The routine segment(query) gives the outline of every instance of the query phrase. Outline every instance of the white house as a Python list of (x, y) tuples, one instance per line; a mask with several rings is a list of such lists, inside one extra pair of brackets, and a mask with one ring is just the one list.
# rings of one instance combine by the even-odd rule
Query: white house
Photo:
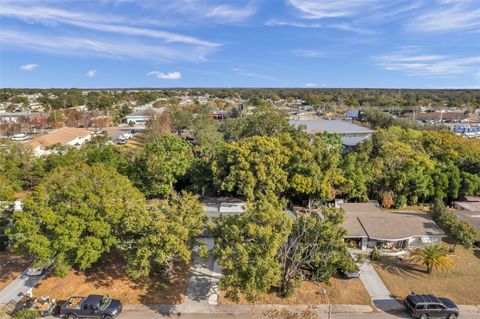
[(147, 106), (138, 107), (134, 109), (134, 112), (126, 116), (123, 120), (123, 122), (128, 123), (126, 124), (132, 123), (136, 125), (144, 125), (149, 121), (152, 116), (161, 114), (164, 110), (164, 108), (154, 108), (149, 105), (145, 105)]
[(49, 148), (55, 145), (61, 145), (80, 146), (92, 138), (92, 132), (89, 131), (83, 128), (63, 127), (40, 136), (39, 135), (26, 143), (33, 148), (35, 155), (40, 156), (49, 154), (52, 151)]
[(382, 211), (372, 203), (344, 203), (338, 205), (345, 211), (344, 227), (347, 232), (345, 239), (348, 243), (354, 244), (356, 248), (363, 250), (369, 250), (378, 247), (381, 253), (386, 255), (393, 254), (402, 254), (410, 250), (421, 247), (426, 244), (433, 243), (440, 243), (446, 235), (427, 215), (414, 212), (388, 211)]

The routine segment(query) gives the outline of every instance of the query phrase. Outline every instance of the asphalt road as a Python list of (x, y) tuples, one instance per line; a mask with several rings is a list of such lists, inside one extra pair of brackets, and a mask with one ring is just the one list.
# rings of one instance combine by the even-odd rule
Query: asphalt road
[[(150, 311), (124, 311), (119, 318), (122, 319), (150, 319), (172, 318), (195, 319), (232, 319), (249, 318), (264, 319), (265, 317), (260, 314), (250, 313), (252, 314), (198, 314), (168, 315), (164, 315)], [(407, 313), (386, 313), (381, 312), (377, 313), (352, 313), (342, 314), (336, 313), (331, 315), (331, 319), (378, 319), (411, 318)], [(460, 319), (479, 319), (479, 313), (468, 313), (466, 314), (461, 314)], [(322, 319), (327, 319), (329, 314), (322, 314), (317, 318)]]

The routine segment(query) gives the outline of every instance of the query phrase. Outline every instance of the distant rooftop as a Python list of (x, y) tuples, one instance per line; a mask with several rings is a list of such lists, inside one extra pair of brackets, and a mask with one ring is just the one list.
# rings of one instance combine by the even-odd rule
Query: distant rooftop
[(324, 132), (340, 134), (343, 144), (348, 146), (352, 146), (357, 144), (369, 137), (373, 130), (347, 121), (339, 120), (332, 120), (315, 119), (311, 120), (290, 120), (291, 124), (297, 127), (301, 126), (305, 127), (307, 134), (314, 134)]

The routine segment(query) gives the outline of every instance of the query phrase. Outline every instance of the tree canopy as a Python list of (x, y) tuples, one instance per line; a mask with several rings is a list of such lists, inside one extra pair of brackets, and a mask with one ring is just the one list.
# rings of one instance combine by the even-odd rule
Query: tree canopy
[(13, 214), (13, 226), (11, 230), (15, 249), (28, 256), (34, 256), (36, 265), (45, 265), (54, 260), (56, 274), (63, 275), (74, 265), (83, 270), (89, 267), (98, 260), (114, 246), (120, 243), (125, 230), (131, 225), (141, 222), (146, 209), (144, 196), (135, 188), (127, 178), (119, 174), (112, 168), (99, 164), (89, 165), (81, 163), (71, 167), (61, 167), (48, 174), (26, 199), (24, 210)]

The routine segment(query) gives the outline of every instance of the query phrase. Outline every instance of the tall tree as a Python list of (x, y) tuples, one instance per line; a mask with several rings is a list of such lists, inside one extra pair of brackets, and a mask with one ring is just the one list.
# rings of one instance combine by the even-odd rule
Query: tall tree
[(170, 274), (174, 268), (174, 263), (178, 261), (189, 262), (191, 258), (191, 250), (195, 241), (196, 236), (200, 235), (204, 230), (206, 217), (202, 206), (199, 202), (197, 196), (184, 192), (180, 195), (173, 193), (168, 199), (156, 203), (146, 212), (147, 216), (147, 221), (146, 225), (138, 225), (132, 224), (131, 232), (135, 233), (129, 245), (131, 251), (129, 259), (129, 274), (134, 278), (144, 277), (149, 275), (155, 267), (160, 267), (165, 273)]
[(277, 285), (281, 277), (281, 266), (276, 257), (282, 243), (288, 235), (291, 225), (290, 219), (283, 210), (282, 205), (273, 198), (262, 197), (254, 203), (248, 203), (245, 214), (234, 216), (226, 216), (220, 217), (215, 228), (216, 242), (213, 253), (222, 268), (223, 276), (220, 282), (221, 289), (225, 291), (228, 299), (238, 300), (240, 294), (244, 295), (249, 302), (254, 302), (259, 297), (267, 292), (273, 285)]
[(14, 241), (14, 249), (26, 256), (35, 258), (35, 266), (45, 265), (54, 259), (55, 273), (59, 275), (65, 275), (74, 264), (81, 269), (87, 269), (98, 260), (114, 246), (120, 243), (125, 231), (133, 224), (141, 224), (144, 219), (146, 209), (144, 196), (133, 186), (127, 178), (118, 174), (114, 169), (98, 164), (91, 166), (81, 163), (72, 167), (61, 167), (49, 173), (46, 177), (25, 200), (24, 211), (13, 213), (13, 226), (10, 232)]
[(288, 174), (285, 167), (288, 161), (288, 149), (281, 144), (278, 138), (258, 136), (254, 136), (238, 142), (233, 142), (227, 145), (225, 151), (213, 164), (213, 171), (216, 183), (219, 189), (245, 196), (250, 200), (264, 196), (272, 197), (277, 197), (286, 190)]
[(148, 197), (161, 196), (167, 197), (173, 190), (174, 185), (178, 179), (184, 176), (191, 165), (194, 158), (192, 149), (190, 144), (180, 138), (171, 136), (159, 136), (152, 143), (146, 144), (144, 152), (132, 163), (130, 176), (136, 186), (140, 188)]
[(312, 275), (312, 279), (316, 281), (328, 281), (337, 270), (347, 265), (348, 257), (347, 249), (344, 239), (346, 232), (342, 226), (343, 220), (343, 211), (332, 208), (327, 208), (319, 212), (313, 213), (305, 216), (301, 216), (294, 222), (291, 233), (280, 249), (279, 258), (282, 265), (282, 274), (280, 284), (280, 292), (287, 296), (293, 293), (296, 283), (304, 279), (304, 271), (309, 270)]

